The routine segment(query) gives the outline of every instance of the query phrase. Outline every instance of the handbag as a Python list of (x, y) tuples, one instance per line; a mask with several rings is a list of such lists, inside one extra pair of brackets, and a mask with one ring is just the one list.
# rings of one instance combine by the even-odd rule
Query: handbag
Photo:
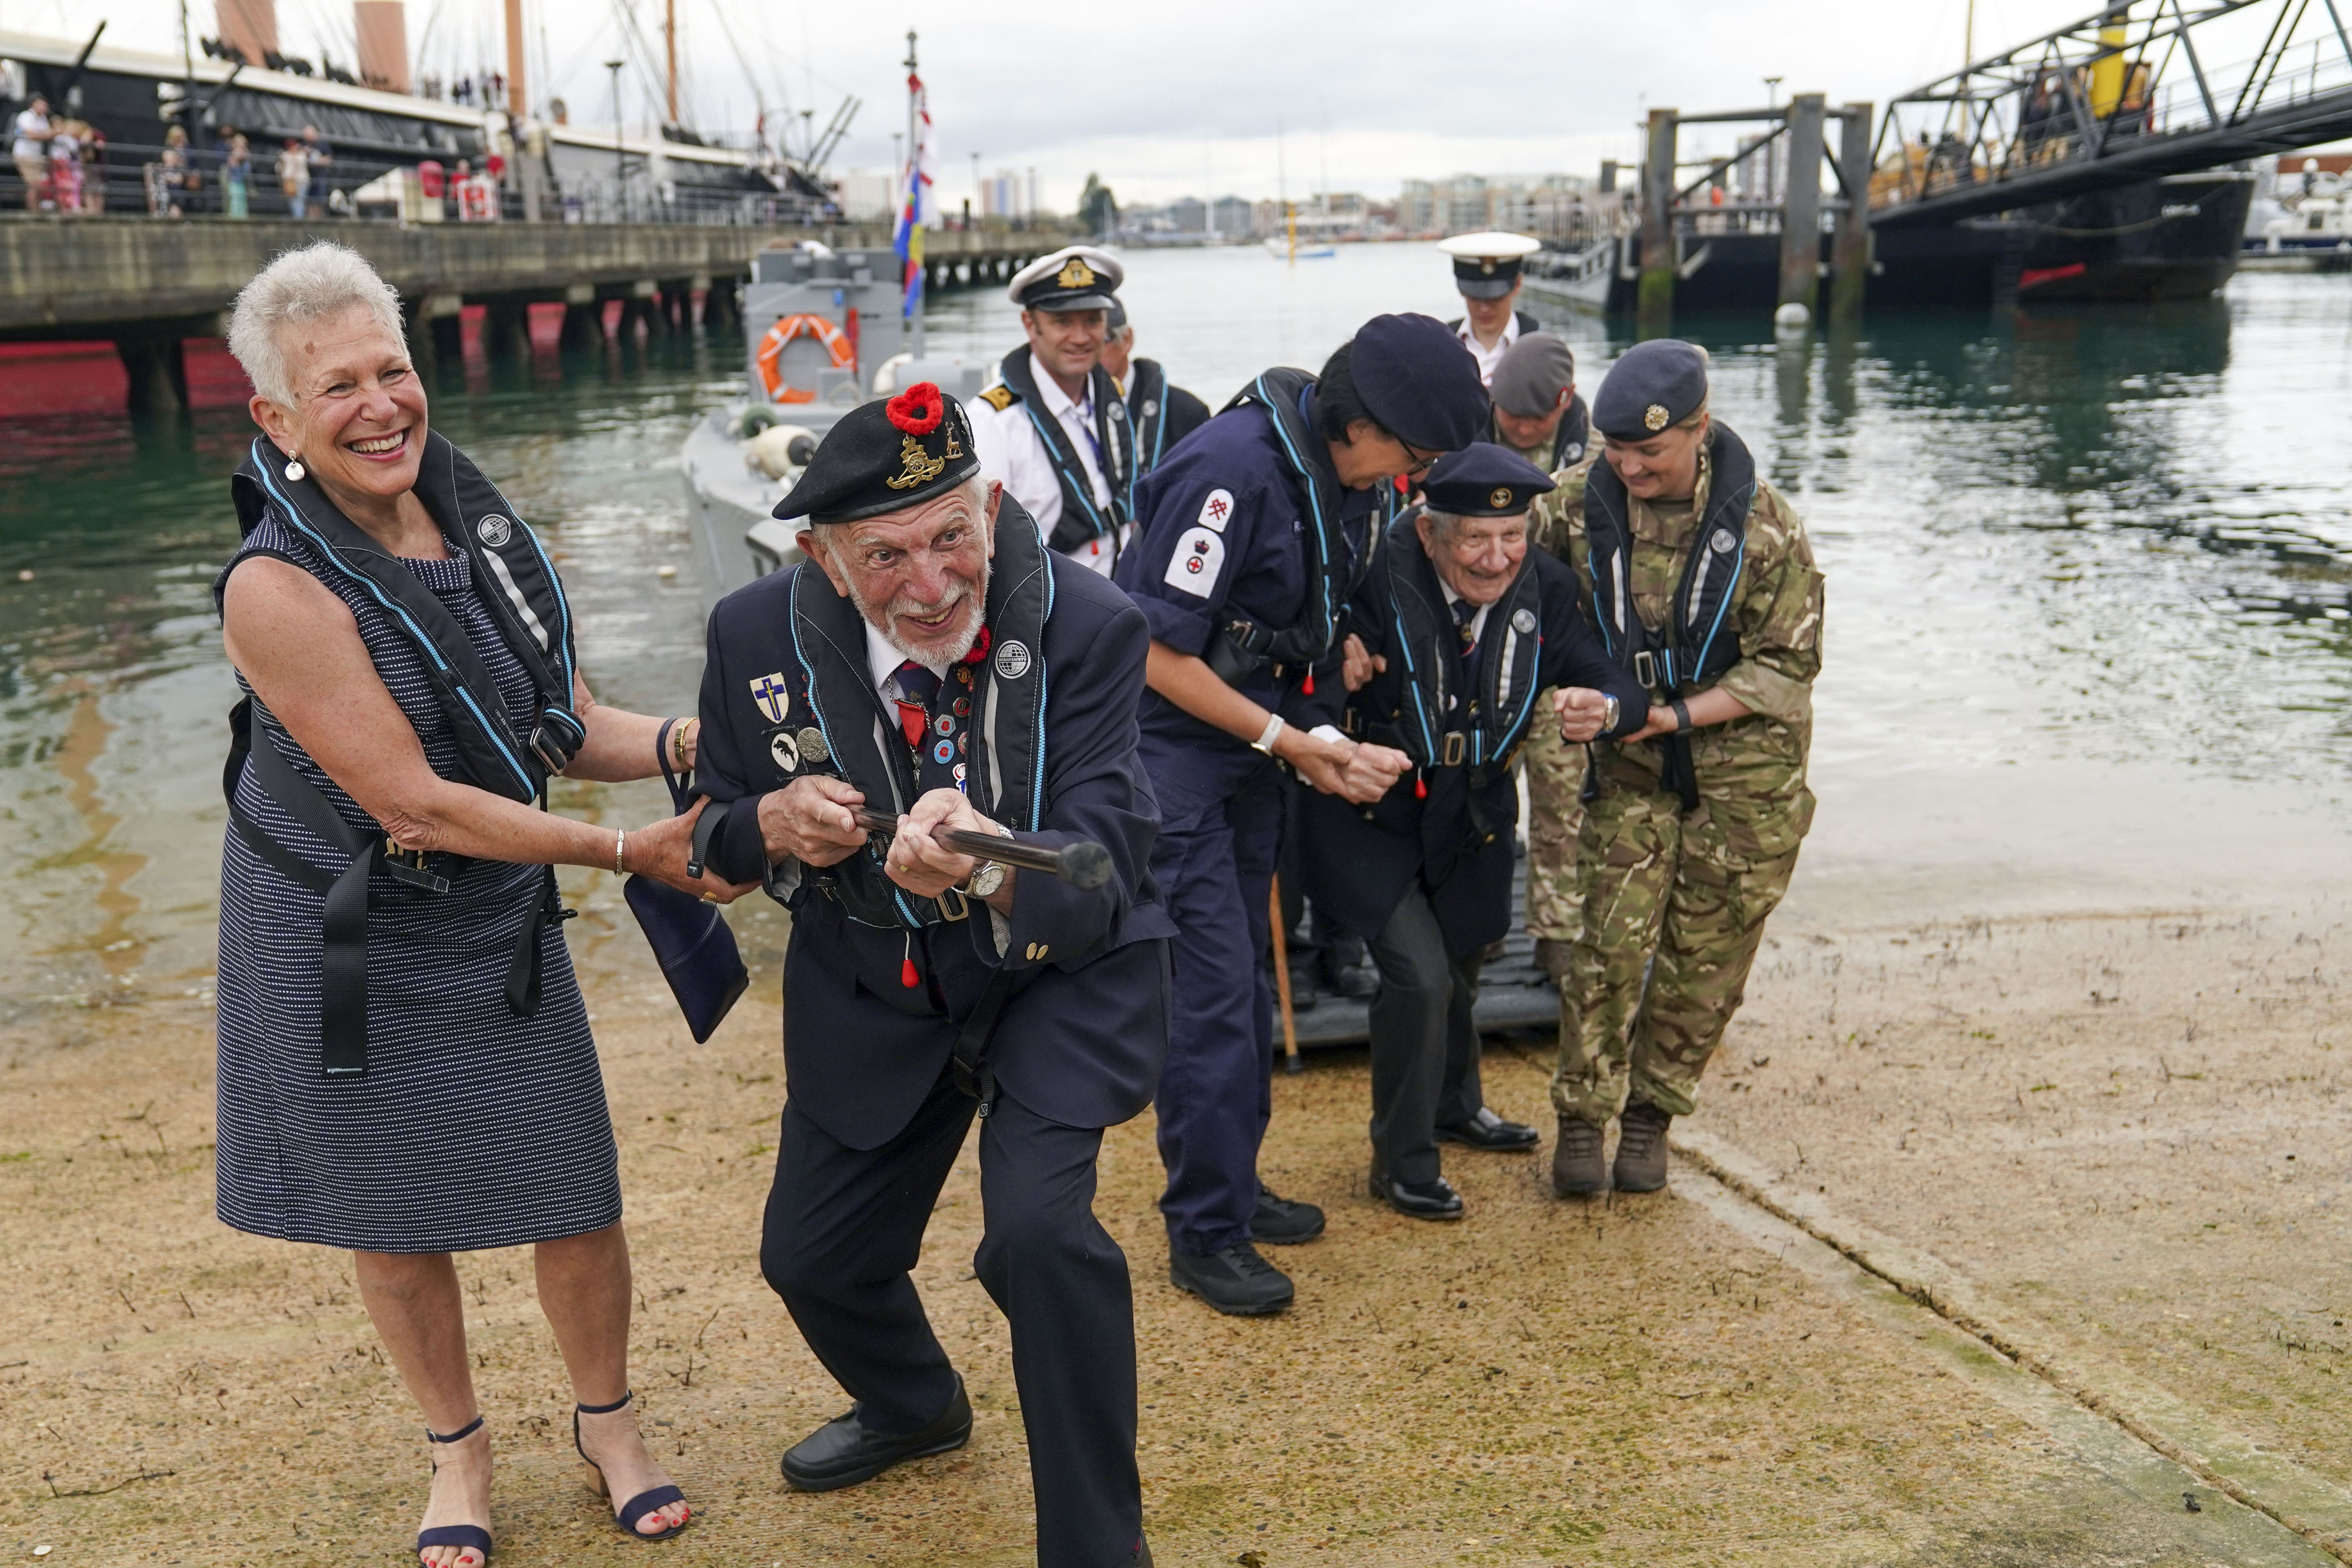
[[(631, 875), (625, 884), (624, 894), (660, 966), (697, 1044), (705, 1043), (748, 986), (748, 975), (733, 934), (718, 906), (644, 875)], [(664, 722), (656, 745), (676, 812), (681, 816), (692, 805), (692, 770), (681, 776), (669, 764), (668, 735), (675, 719)], [(695, 826), (688, 875), (699, 875), (719, 818), (707, 812)]]

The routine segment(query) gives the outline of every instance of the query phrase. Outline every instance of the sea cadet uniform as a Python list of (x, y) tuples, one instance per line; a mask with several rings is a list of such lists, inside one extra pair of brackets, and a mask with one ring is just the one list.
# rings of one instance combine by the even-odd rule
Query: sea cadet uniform
[[(698, 787), (709, 795), (702, 856), (719, 877), (761, 883), (793, 912), (782, 984), (787, 1090), (761, 1266), (818, 1357), (856, 1404), (785, 1456), (786, 1479), (809, 1490), (852, 1484), (900, 1459), (960, 1446), (971, 1429), (970, 1404), (908, 1278), (940, 1191), (978, 1114), (983, 1233), (972, 1268), (1010, 1323), (1013, 1369), (1031, 1458), (1039, 1563), (1081, 1568), (1149, 1562), (1141, 1539), (1131, 1294), (1125, 1257), (1092, 1213), (1101, 1129), (1138, 1114), (1157, 1085), (1165, 1036), (1171, 926), (1148, 868), (1157, 813), (1135, 742), (1148, 632), (1143, 616), (1103, 578), (1045, 550), (1034, 521), (1009, 498), (999, 511), (982, 639), (965, 661), (935, 670), (901, 659), (814, 563), (803, 563), (730, 595), (712, 613), (702, 695)], [(876, 809), (905, 811), (920, 793), (955, 787), (1017, 839), (1050, 847), (1092, 839), (1109, 850), (1114, 875), (1094, 891), (1020, 870), (1009, 917), (953, 893), (920, 900), (887, 878), (879, 840), (830, 869), (769, 859), (757, 820), (760, 799), (813, 772), (849, 780)], [(856, 409), (833, 428), (779, 513), (824, 526), (901, 510), (939, 496), (978, 471), (962, 409), (925, 384)]]
[[(1548, 972), (1559, 977), (1580, 921), (1574, 849), (1583, 811), (1580, 796), (1586, 769), (1585, 747), (1562, 741), (1555, 726), (1538, 726), (1528, 740), (1524, 754), (1528, 806), (1526, 927)], [(1514, 446), (1497, 426), (1496, 441), (1550, 474), (1578, 467), (1593, 443), (1587, 401), (1575, 390), (1574, 357), (1564, 339), (1538, 331), (1520, 337), (1500, 360), (1489, 387), (1498, 411), (1533, 419), (1558, 410), (1559, 421), (1551, 437), (1528, 448)], [(1531, 542), (1548, 546), (1556, 533), (1556, 491), (1536, 497), (1528, 516)], [(1564, 409), (1558, 401), (1563, 391), (1570, 395)]]
[[(1489, 231), (1453, 237), (1440, 242), (1439, 248), (1453, 258), (1455, 288), (1466, 300), (1496, 300), (1510, 295), (1521, 282), (1524, 258), (1540, 248), (1539, 242), (1524, 236)], [(1492, 346), (1479, 342), (1465, 315), (1448, 323), (1476, 361), (1482, 381), (1490, 383), (1499, 361), (1522, 335), (1539, 330), (1538, 321), (1525, 310), (1515, 310), (1506, 321), (1501, 335)]]
[[(1145, 614), (1154, 640), (1195, 657), (1261, 706), (1313, 722), (1318, 681), (1323, 709), (1336, 711), (1341, 617), (1393, 504), (1393, 487), (1341, 488), (1318, 425), (1316, 376), (1286, 368), (1264, 373), (1138, 484), (1138, 537), (1114, 575)], [(1139, 751), (1160, 800), (1161, 821), (1151, 868), (1179, 931), (1169, 1055), (1156, 1101), (1160, 1148), (1170, 1177), (1161, 1203), (1173, 1253), (1197, 1260), (1244, 1249), (1238, 1267), (1269, 1269), (1250, 1249), (1260, 1192), (1255, 1156), (1271, 1112), (1272, 992), (1261, 958), (1270, 943), (1269, 895), (1284, 812), (1282, 772), (1271, 756), (1146, 692)], [(1349, 347), (1350, 380), (1373, 419), (1422, 451), (1464, 447), (1484, 427), (1488, 409), (1469, 362), (1439, 323), (1423, 316), (1381, 316), (1364, 325)]]
[[(1595, 743), (1577, 855), (1583, 910), (1563, 994), (1561, 1048), (1552, 1092), (1567, 1140), (1570, 1118), (1595, 1131), (1622, 1112), (1630, 1140), (1638, 1121), (1658, 1139), (1657, 1178), (1662, 1181), (1664, 1122), (1696, 1110), (1699, 1081), (1740, 1001), (1766, 919), (1785, 893), (1816, 804), (1806, 782), (1813, 681), (1820, 668), (1823, 585), (1801, 521), (1759, 472), (1744, 442), (1718, 420), (1701, 449), (1695, 496), (1676, 504), (1633, 499), (1604, 460), (1590, 459), (1563, 477), (1554, 509), (1597, 635), (1661, 707), (1717, 687), (1751, 710), (1748, 717), (1633, 744)], [(1602, 435), (1637, 442), (1677, 424), (1706, 402), (1706, 357), (1690, 344), (1663, 339), (1635, 346), (1617, 362), (1594, 401), (1594, 425)]]
[[(1160, 464), (1169, 451), (1212, 416), (1204, 402), (1192, 392), (1171, 384), (1160, 361), (1131, 356), (1120, 384), (1132, 432), (1131, 448), (1135, 454), (1134, 477), (1138, 479)], [(1126, 307), (1115, 300), (1107, 315), (1106, 337), (1116, 338), (1129, 329)]]
[[(1129, 491), (1133, 479), (1135, 438), (1125, 397), (1109, 374), (1096, 363), (1080, 397), (1074, 400), (1039, 363), (1033, 350), (1024, 345), (1011, 352), (999, 365), (999, 383), (983, 392), (970, 411), (982, 467), (1034, 518), (1051, 547), (1107, 576), (1130, 532)], [(1096, 247), (1074, 246), (1040, 258), (1016, 273), (1006, 292), (1025, 310), (1060, 313), (1112, 309), (1124, 269), (1118, 260)]]
[[(1648, 707), (1633, 678), (1605, 653), (1580, 616), (1573, 572), (1543, 550), (1528, 548), (1513, 582), (1492, 605), (1475, 605), (1450, 586), (1418, 536), (1419, 506), (1397, 520), (1351, 604), (1350, 629), (1386, 667), (1348, 698), (1344, 728), (1351, 737), (1405, 751), (1417, 768), (1370, 807), (1318, 793), (1304, 803), (1301, 862), (1316, 906), (1370, 941), (1381, 982), (1370, 1008), (1372, 1194), (1416, 1218), (1457, 1218), (1463, 1203), (1441, 1175), (1437, 1132), (1484, 1118), (1508, 1128), (1485, 1108), (1473, 1009), (1484, 950), (1508, 931), (1517, 806), (1514, 765), (1532, 732), (1558, 728), (1545, 690), (1567, 684), (1603, 691), (1615, 706), (1605, 733), (1623, 734), (1642, 727)], [(1483, 442), (1440, 460), (1428, 473), (1423, 506), (1458, 518), (1519, 518), (1552, 481), (1530, 462)], [(1533, 1129), (1515, 1142), (1485, 1146), (1533, 1147)]]

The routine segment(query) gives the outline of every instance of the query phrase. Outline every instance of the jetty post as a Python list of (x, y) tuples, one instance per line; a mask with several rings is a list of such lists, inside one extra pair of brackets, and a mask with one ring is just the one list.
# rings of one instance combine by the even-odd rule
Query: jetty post
[(1852, 326), (1862, 319), (1871, 258), (1868, 213), (1874, 104), (1866, 102), (1848, 102), (1840, 109), (1841, 134), (1836, 162), (1845, 201), (1836, 211), (1832, 244), (1829, 317), (1832, 325)]
[(1670, 331), (1678, 262), (1675, 229), (1675, 182), (1678, 111), (1672, 108), (1654, 108), (1648, 112), (1646, 154), (1642, 173), (1641, 210), (1641, 260), (1636, 300), (1638, 332), (1643, 337), (1664, 336)]
[(1809, 319), (1816, 312), (1821, 247), (1821, 169), (1824, 148), (1825, 96), (1819, 92), (1795, 95), (1789, 105), (1787, 182), (1783, 198), (1778, 307), (1801, 306)]

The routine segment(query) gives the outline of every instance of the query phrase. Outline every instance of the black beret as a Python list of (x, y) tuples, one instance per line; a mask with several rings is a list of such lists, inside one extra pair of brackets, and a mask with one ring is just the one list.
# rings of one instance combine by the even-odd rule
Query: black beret
[(1646, 442), (1698, 410), (1707, 401), (1707, 356), (1703, 349), (1681, 340), (1659, 339), (1638, 343), (1621, 355), (1608, 372), (1591, 403), (1591, 424), (1605, 437), (1622, 442)]
[(857, 405), (833, 426), (791, 492), (773, 509), (776, 519), (804, 519), (813, 523), (847, 522), (909, 508), (946, 492), (976, 474), (981, 468), (968, 419), (961, 405), (929, 381), (913, 384), (888, 400), (875, 399)]
[(1379, 424), (1400, 440), (1423, 452), (1454, 452), (1480, 438), (1489, 426), (1491, 406), (1475, 359), (1454, 332), (1433, 318), (1414, 313), (1375, 316), (1353, 338), (1349, 366), (1359, 397)]
[(1555, 489), (1554, 481), (1538, 468), (1515, 453), (1490, 442), (1479, 442), (1440, 458), (1428, 471), (1422, 489), (1430, 509), (1463, 517), (1497, 517), (1516, 515), (1526, 510), (1537, 496)]

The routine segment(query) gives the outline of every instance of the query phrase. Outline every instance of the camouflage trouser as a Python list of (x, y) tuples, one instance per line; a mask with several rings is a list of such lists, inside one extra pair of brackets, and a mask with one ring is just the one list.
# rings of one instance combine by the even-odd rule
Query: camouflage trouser
[(1798, 851), (1758, 861), (1730, 853), (1721, 829), (1704, 808), (1685, 817), (1673, 794), (1609, 788), (1587, 808), (1579, 845), (1584, 919), (1571, 958), (1563, 998), (1559, 1058), (1551, 1090), (1556, 1110), (1601, 1125), (1621, 1111), (1631, 1095), (1674, 1115), (1693, 1114), (1699, 1080), (1738, 1005), (1767, 918), (1786, 892)]
[(1583, 814), (1580, 795), (1587, 767), (1586, 747), (1561, 741), (1556, 726), (1548, 721), (1551, 695), (1549, 689), (1537, 698), (1538, 719), (1523, 752), (1529, 800), (1528, 852), (1527, 873), (1527, 928), (1531, 938), (1573, 943), (1580, 929), (1582, 902), (1577, 877), (1577, 844)]

